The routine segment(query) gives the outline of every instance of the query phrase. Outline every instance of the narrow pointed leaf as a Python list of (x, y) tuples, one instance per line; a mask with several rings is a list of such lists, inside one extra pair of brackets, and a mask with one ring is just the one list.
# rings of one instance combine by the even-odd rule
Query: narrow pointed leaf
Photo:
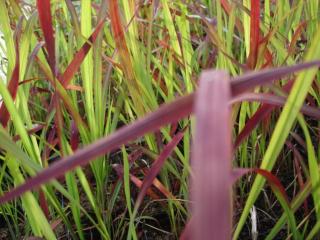
[[(130, 180), (132, 182), (140, 189), (142, 188), (143, 182), (138, 178), (132, 174), (129, 174)], [(123, 170), (123, 166), (118, 164), (114, 164), (113, 167), (116, 171), (118, 175), (122, 180), (124, 175)], [(146, 191), (147, 194), (153, 199), (160, 199), (160, 198), (152, 189), (148, 188)]]
[(238, 77), (236, 77), (231, 80), (232, 90), (232, 95), (234, 96), (249, 90), (255, 87), (267, 84), (273, 81), (281, 78), (287, 75), (300, 71), (314, 67), (320, 66), (320, 60), (314, 60), (303, 63), (297, 64), (292, 66), (288, 66), (270, 69), (267, 69), (259, 71), (253, 71)]
[[(281, 107), (285, 105), (287, 99), (285, 97), (273, 95), (274, 94), (267, 94), (259, 93), (261, 94), (253, 93), (245, 93), (237, 96), (230, 101), (230, 103), (241, 102), (245, 101), (252, 102), (258, 102), (274, 106), (278, 106)], [(300, 111), (305, 114), (316, 119), (320, 119), (320, 110), (319, 108), (311, 107), (307, 105), (303, 105)]]
[(265, 104), (259, 108), (254, 114), (246, 123), (244, 127), (241, 131), (236, 138), (234, 145), (234, 148), (237, 149), (240, 144), (247, 138), (255, 127), (272, 112), (274, 107), (271, 105)]
[(75, 55), (71, 62), (66, 69), (61, 78), (62, 86), (67, 87), (75, 74), (78, 70), (83, 61), (91, 48), (93, 43), (95, 42), (104, 24), (104, 21), (101, 21), (97, 26), (95, 30), (89, 38), (82, 46), (78, 52)]
[(179, 132), (178, 134), (174, 136), (170, 143), (167, 144), (159, 156), (152, 165), (152, 166), (148, 172), (145, 177), (139, 194), (137, 198), (135, 206), (136, 211), (139, 207), (145, 195), (147, 190), (152, 184), (156, 177), (159, 173), (165, 161), (170, 155), (174, 149), (181, 140), (183, 137), (183, 132)]
[(250, 51), (248, 61), (248, 66), (252, 69), (254, 69), (256, 65), (258, 56), (259, 41), (260, 27), (260, 1), (255, 0), (251, 0), (251, 4), (250, 23)]
[(51, 7), (50, 0), (37, 0), (37, 9), (38, 9), (40, 25), (43, 32), (44, 38), (46, 43), (46, 47), (48, 54), (48, 62), (50, 66), (53, 73), (55, 74), (56, 72), (56, 68), (55, 63), (56, 65), (55, 48), (55, 43), (53, 25), (51, 11)]
[[(273, 111), (274, 107), (273, 105), (265, 104), (263, 104), (250, 118), (246, 123), (242, 130), (241, 131), (236, 138), (234, 145), (235, 150), (247, 136), (248, 137), (251, 132), (262, 120), (267, 118), (271, 113)], [(289, 81), (283, 88), (284, 92), (289, 92), (292, 86), (293, 82), (294, 81)], [(237, 98), (237, 97), (238, 96), (234, 97)]]
[(124, 29), (123, 28), (120, 16), (119, 4), (117, 0), (110, 0), (109, 3), (109, 11), (111, 23), (112, 30), (114, 37), (117, 49), (119, 52), (120, 61), (125, 75), (126, 75), (129, 87), (129, 90), (132, 98), (136, 101), (141, 98), (138, 95), (139, 91), (139, 87), (134, 75), (134, 72), (132, 64), (128, 47), (126, 42)]

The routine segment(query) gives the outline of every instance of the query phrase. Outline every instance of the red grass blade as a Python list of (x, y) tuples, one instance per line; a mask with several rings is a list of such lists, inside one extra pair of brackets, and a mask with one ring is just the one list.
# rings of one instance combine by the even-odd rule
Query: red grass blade
[(115, 40), (120, 51), (121, 49), (127, 51), (128, 51), (127, 46), (125, 40), (125, 36), (123, 28), (121, 24), (121, 21), (119, 11), (118, 1), (116, 0), (111, 0), (109, 3), (109, 9), (110, 7), (109, 13), (110, 15), (111, 25)]
[[(30, 54), (30, 56), (28, 58), (27, 65), (26, 69), (30, 68), (30, 65), (33, 64), (36, 57), (41, 48), (43, 47), (45, 43), (42, 41), (40, 42), (38, 42)], [(24, 82), (23, 80), (21, 84)]]
[[(300, 190), (301, 189), (303, 189), (305, 187), (305, 183), (303, 179), (301, 166), (302, 158), (300, 154), (298, 152), (294, 147), (291, 147), (295, 150), (293, 151), (294, 157), (294, 165), (296, 169), (298, 182)], [(308, 204), (307, 200), (305, 200), (303, 205), (305, 213), (305, 217), (306, 216), (309, 214)]]
[(160, 182), (157, 178), (155, 178), (152, 183), (153, 186), (160, 192), (168, 199), (172, 200), (176, 200), (175, 196)]
[[(85, 128), (86, 128), (85, 122), (83, 120), (79, 113), (80, 112), (75, 111), (75, 108), (74, 108), (72, 103), (69, 98), (62, 94), (59, 94), (60, 93), (56, 91), (56, 92), (63, 102), (66, 108), (72, 117), (75, 122), (76, 122), (78, 126), (82, 126), (81, 125)], [(51, 73), (47, 71), (47, 69), (38, 57), (35, 58), (35, 59), (43, 73), (53, 86), (57, 86), (56, 85), (55, 79), (49, 74)], [(52, 96), (50, 104), (48, 108), (48, 111), (50, 114), (53, 109), (55, 101), (53, 101), (56, 97), (58, 95), (54, 95)]]
[(226, 0), (221, 0), (221, 4), (223, 8), (228, 15), (230, 15), (231, 9), (231, 7), (228, 1)]
[(125, 34), (121, 21), (119, 8), (119, 4), (117, 0), (110, 0), (109, 3), (109, 12), (112, 30), (114, 37), (117, 49), (119, 53), (119, 56), (122, 69), (127, 77), (128, 84), (132, 86), (129, 89), (130, 93), (134, 99), (138, 96), (134, 96), (139, 93), (140, 88), (135, 79), (134, 74), (134, 70), (131, 62), (129, 50), (126, 43)]
[(274, 107), (270, 105), (266, 104), (265, 104), (259, 108), (254, 114), (246, 123), (244, 127), (236, 138), (234, 145), (234, 149), (238, 148), (238, 147), (246, 137), (250, 136), (249, 135), (256, 126), (271, 113)]
[(76, 85), (69, 84), (66, 88), (68, 90), (72, 90), (76, 91), (83, 92), (83, 87)]
[[(293, 154), (294, 166), (296, 170), (297, 174), (297, 178), (300, 190), (304, 189), (306, 184), (304, 181), (303, 175), (303, 171), (302, 171), (304, 163), (302, 162), (304, 162), (303, 158), (297, 148), (291, 141), (287, 140), (286, 142), (286, 146), (291, 150)], [(306, 199), (305, 198), (303, 205), (304, 211), (305, 216), (307, 216), (309, 214), (308, 203)], [(304, 142), (300, 142), (302, 143), (299, 143), (304, 149), (306, 152), (306, 147)]]
[(248, 59), (248, 67), (252, 69), (254, 69), (256, 65), (258, 56), (258, 51), (259, 45), (260, 39), (259, 41), (260, 23), (260, 1), (255, 0), (251, 0), (251, 4), (250, 23), (250, 51)]
[(170, 155), (174, 149), (181, 140), (183, 138), (184, 132), (179, 132), (179, 133), (175, 135), (171, 141), (167, 144), (159, 156), (155, 161), (145, 177), (139, 194), (136, 201), (135, 206), (136, 211), (139, 207), (146, 193), (149, 188), (153, 183), (156, 177), (160, 171), (165, 161)]
[(286, 201), (288, 205), (290, 205), (288, 196), (283, 185), (281, 183), (277, 176), (266, 170), (257, 168), (249, 169), (243, 169), (237, 168), (239, 169), (234, 169), (232, 172), (232, 177), (235, 182), (237, 180), (244, 175), (249, 173), (254, 172), (263, 176), (268, 182), (273, 190), (279, 192), (281, 195)]
[[(241, 143), (251, 132), (260, 122), (268, 117), (274, 108), (274, 106), (267, 104), (263, 104), (263, 105), (259, 107), (259, 108), (254, 114), (246, 123), (244, 127), (239, 134), (236, 139), (234, 145), (234, 149), (236, 149)], [(289, 81), (284, 87), (283, 85), (283, 89), (285, 92), (289, 92), (292, 86), (293, 82), (291, 81)]]
[(54, 75), (56, 75), (57, 71), (56, 67), (55, 46), (54, 31), (52, 26), (53, 26), (52, 20), (51, 9), (50, 0), (37, 0), (37, 9), (38, 9), (40, 25), (43, 32), (46, 44), (46, 48), (48, 53), (48, 62)]
[(79, 131), (74, 121), (72, 121), (71, 128), (71, 132), (70, 143), (72, 151), (76, 151), (78, 149), (79, 143)]
[(49, 133), (46, 140), (47, 142), (46, 146), (45, 146), (43, 151), (42, 154), (42, 161), (44, 166), (47, 167), (48, 167), (48, 160), (50, 156), (50, 154), (52, 150), (58, 143), (58, 138), (56, 136), (56, 128), (52, 128)]
[(318, 60), (307, 62), (294, 65), (270, 69), (267, 69), (259, 71), (253, 71), (238, 77), (236, 77), (231, 80), (232, 96), (234, 96), (249, 90), (257, 86), (264, 85), (273, 81), (281, 78), (289, 74), (307, 69), (313, 67), (320, 67), (320, 61)]
[[(287, 99), (284, 97), (271, 94), (255, 93), (245, 93), (237, 96), (230, 101), (231, 105), (232, 104), (236, 102), (241, 102), (245, 101), (250, 102), (257, 102), (264, 103), (270, 105), (274, 106), (278, 106), (281, 107), (285, 105)], [(301, 108), (301, 112), (306, 115), (307, 115), (316, 119), (320, 119), (320, 109), (315, 107), (311, 107), (307, 105), (303, 105)]]
[[(132, 174), (130, 174), (130, 180), (140, 189), (142, 188), (143, 182), (138, 178)], [(114, 164), (113, 167), (116, 171), (118, 176), (122, 179), (123, 179), (123, 166), (119, 164)], [(153, 199), (160, 199), (160, 198), (152, 189), (148, 188), (146, 191), (147, 194)]]
[(194, 222), (191, 233), (192, 239), (199, 240), (224, 239), (229, 239), (231, 235), (232, 215), (232, 185), (230, 180), (231, 166), (231, 156), (232, 152), (231, 139), (230, 110), (228, 102), (231, 96), (229, 76), (225, 71), (208, 71), (201, 74), (200, 85), (195, 106), (196, 126), (191, 165), (194, 172), (191, 188), (191, 198), (193, 202), (192, 211)]
[(308, 22), (304, 21), (300, 23), (296, 29), (292, 37), (292, 39), (289, 46), (288, 51), (288, 57), (293, 54), (296, 47), (296, 44), (298, 40), (302, 34), (304, 29), (306, 28), (307, 24), (307, 23)]
[(62, 137), (62, 131), (64, 123), (64, 119), (63, 119), (61, 107), (59, 97), (58, 99), (58, 95), (54, 95), (53, 97), (53, 101), (56, 111), (54, 117), (54, 126), (56, 130), (57, 135), (58, 143), (60, 150), (61, 155), (62, 157), (65, 156), (65, 152), (63, 148)]
[(50, 219), (50, 213), (48, 205), (44, 192), (40, 189), (39, 192), (39, 200), (40, 206), (45, 215), (48, 220)]
[(255, 172), (261, 175), (265, 178), (266, 178), (271, 187), (274, 191), (278, 191), (283, 197), (286, 201), (288, 205), (290, 205), (288, 196), (287, 195), (285, 189), (278, 178), (274, 175), (268, 171), (263, 169), (254, 169)]
[(93, 33), (92, 34), (89, 38), (82, 46), (78, 52), (75, 55), (71, 62), (68, 66), (63, 74), (60, 79), (61, 82), (64, 87), (67, 87), (75, 74), (78, 70), (84, 59), (91, 48), (92, 45), (96, 40), (104, 24), (104, 21), (101, 21), (97, 26)]
[[(37, 0), (37, 9), (38, 9), (40, 25), (43, 32), (44, 37), (46, 45), (48, 56), (46, 56), (52, 72), (54, 76), (58, 76), (58, 69), (56, 65), (55, 44), (53, 25), (51, 13), (51, 7), (50, 0)], [(60, 102), (58, 96), (54, 94), (53, 99), (53, 105), (55, 106), (56, 112), (54, 119), (55, 128), (57, 129), (58, 142), (61, 150), (62, 149), (61, 130), (62, 132), (63, 119), (61, 115), (61, 111)]]

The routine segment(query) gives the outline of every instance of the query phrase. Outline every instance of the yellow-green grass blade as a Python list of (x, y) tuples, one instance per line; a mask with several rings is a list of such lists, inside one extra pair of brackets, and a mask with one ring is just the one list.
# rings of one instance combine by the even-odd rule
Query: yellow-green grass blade
[(182, 56), (181, 48), (180, 47), (179, 42), (176, 31), (174, 26), (175, 26), (172, 15), (171, 14), (169, 4), (170, 1), (164, 0), (159, 1), (161, 2), (163, 9), (164, 22), (166, 27), (167, 27), (170, 38), (170, 42), (172, 46), (172, 47), (177, 54), (178, 56)]
[(304, 119), (300, 114), (298, 118), (299, 123), (304, 133), (306, 141), (306, 145), (308, 158), (308, 164), (311, 183), (314, 190), (312, 193), (314, 204), (316, 215), (318, 222), (320, 219), (320, 189), (315, 187), (320, 184), (320, 175), (318, 167), (318, 162), (313, 145), (309, 131), (306, 123)]
[(270, 25), (270, 0), (265, 0), (264, 3), (264, 23), (266, 27), (269, 27)]
[[(26, 192), (21, 198), (23, 207), (27, 214), (28, 219), (34, 234), (37, 236), (45, 236), (47, 239), (52, 240), (56, 239), (55, 235), (51, 229), (51, 227), (35, 198), (31, 192)], [(19, 169), (19, 165), (18, 165), (13, 157), (7, 156), (7, 164), (11, 174), (14, 178), (15, 184), (20, 184), (24, 182), (23, 176)]]
[[(296, 211), (309, 195), (312, 189), (311, 184), (311, 182), (307, 182), (304, 187), (291, 202), (291, 209), (294, 211)], [(275, 238), (277, 234), (283, 227), (287, 220), (287, 216), (284, 212), (271, 230), (268, 235), (267, 234), (266, 240), (270, 240), (275, 239)]]
[[(146, 64), (146, 60), (144, 55), (145, 49), (144, 51), (145, 46), (138, 42), (139, 37), (138, 33), (136, 15), (135, 2), (131, 0), (129, 1), (123, 1), (123, 6), (126, 23), (128, 27), (126, 35), (126, 42), (129, 49), (128, 49), (131, 54), (131, 61), (134, 73), (134, 77), (135, 77), (142, 95), (143, 103), (146, 112), (158, 106), (156, 97), (153, 90), (152, 85), (151, 77), (149, 73), (145, 69)], [(140, 106), (136, 106), (137, 109), (141, 108)], [(127, 86), (130, 88), (131, 86)]]
[(126, 202), (126, 206), (128, 210), (130, 218), (129, 224), (129, 228), (127, 236), (127, 240), (133, 239), (137, 239), (136, 233), (134, 225), (134, 219), (131, 219), (134, 217), (133, 214), (131, 202), (130, 183), (130, 168), (128, 156), (125, 147), (122, 147), (123, 163), (123, 179), (125, 196)]
[(318, 220), (311, 230), (310, 229), (309, 233), (305, 239), (308, 240), (312, 240), (317, 239), (318, 233), (319, 235), (320, 227), (320, 221)]
[(76, 206), (80, 203), (80, 198), (78, 189), (75, 176), (73, 172), (71, 172), (66, 174), (66, 181), (67, 187), (69, 194), (73, 197), (74, 201), (70, 202), (71, 209), (75, 223), (77, 231), (77, 233), (80, 239), (82, 240), (84, 239), (83, 228), (82, 224), (81, 223), (80, 209)]
[[(244, 34), (244, 38), (246, 54), (246, 57), (248, 57), (250, 52), (250, 17), (244, 10), (243, 12), (243, 18)], [(247, 8), (249, 11), (251, 8), (251, 0), (243, 0), (243, 6)]]
[(0, 1), (0, 26), (1, 32), (4, 36), (4, 38), (6, 46), (6, 55), (8, 59), (7, 79), (10, 79), (11, 74), (13, 69), (15, 65), (15, 48), (14, 44), (13, 33), (11, 29), (10, 20), (8, 13), (8, 10), (5, 1)]
[[(93, 139), (97, 138), (97, 132), (95, 118), (93, 99), (93, 68), (94, 70), (93, 61), (93, 55), (92, 50), (90, 50), (85, 58), (81, 67), (81, 72), (82, 82), (84, 89), (84, 97), (85, 109), (87, 117), (91, 135)], [(92, 29), (91, 0), (81, 0), (81, 32), (83, 36), (87, 39), (90, 37)]]
[(176, 18), (177, 24), (178, 29), (181, 36), (181, 48), (183, 56), (184, 66), (185, 70), (181, 73), (183, 73), (186, 90), (189, 94), (193, 89), (193, 85), (191, 80), (192, 76), (192, 70), (195, 66), (192, 66), (192, 57), (194, 50), (193, 52), (191, 41), (191, 33), (189, 21), (187, 17), (188, 12), (187, 5), (183, 3), (179, 3), (180, 10), (181, 12), (181, 16), (177, 16)]
[(14, 157), (17, 162), (25, 169), (26, 169), (29, 174), (32, 175), (36, 175), (34, 174), (42, 169), (41, 165), (38, 164), (31, 160), (28, 156), (11, 138), (8, 134), (6, 130), (1, 126), (0, 127), (0, 148), (4, 150)]
[[(84, 190), (91, 205), (94, 211), (99, 224), (101, 229), (104, 233), (105, 238), (107, 239), (111, 239), (102, 218), (102, 213), (99, 208), (97, 204), (94, 196), (92, 192), (88, 181), (85, 175), (85, 174), (81, 168), (77, 168), (76, 171), (77, 176), (82, 186), (83, 190)], [(109, 211), (111, 210), (109, 209), (108, 209)]]
[[(222, 11), (222, 9), (220, 1), (215, 1), (217, 14), (216, 20), (217, 18), (217, 24), (216, 28), (217, 32), (217, 36), (220, 40), (220, 41), (221, 45), (220, 43), (217, 47), (225, 52), (226, 52), (225, 46), (224, 43), (222, 48), (222, 45), (223, 41), (221, 41), (223, 39), (224, 39), (223, 29), (225, 25), (223, 16)], [(227, 61), (227, 60), (224, 55), (220, 50), (218, 53), (216, 68), (221, 69), (226, 69)]]
[(17, 132), (20, 136), (23, 143), (23, 144), (31, 157), (36, 161), (41, 162), (40, 158), (39, 157), (36, 153), (31, 142), (26, 130), (23, 122), (15, 106), (12, 98), (7, 88), (1, 79), (0, 80), (0, 94), (9, 112)]
[(135, 1), (133, 0), (122, 0), (122, 4), (124, 12), (125, 19), (127, 27), (127, 33), (129, 37), (130, 41), (127, 41), (127, 43), (130, 49), (134, 52), (138, 51), (137, 46), (138, 33), (136, 16), (135, 11), (136, 13), (135, 5)]

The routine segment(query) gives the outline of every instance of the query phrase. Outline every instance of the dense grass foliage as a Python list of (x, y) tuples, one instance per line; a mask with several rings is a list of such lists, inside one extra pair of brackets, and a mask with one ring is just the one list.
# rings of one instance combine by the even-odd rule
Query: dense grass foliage
[(320, 230), (319, 149), (320, 59), (320, 8), (318, 0), (241, 0), (194, 1), (182, 0), (75, 0), (0, 0), (0, 51), (1, 57), (0, 84), (0, 228), (3, 239), (23, 239), (36, 236), (48, 239), (185, 239), (316, 239)]

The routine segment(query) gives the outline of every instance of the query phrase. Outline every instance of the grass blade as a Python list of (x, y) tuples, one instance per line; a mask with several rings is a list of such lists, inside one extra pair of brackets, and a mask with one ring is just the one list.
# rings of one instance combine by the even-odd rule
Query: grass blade
[(273, 81), (273, 80), (277, 80), (287, 75), (307, 69), (318, 66), (319, 68), (320, 62), (319, 60), (315, 60), (311, 58), (312, 59), (307, 59), (306, 58), (307, 62), (294, 65), (270, 69), (267, 69), (259, 71), (254, 71), (250, 72), (238, 77), (236, 77), (231, 80), (232, 90), (232, 95), (234, 96), (251, 89), (259, 85), (260, 86), (264, 85)]
[(118, 2), (117, 0), (110, 0), (109, 3), (109, 11), (112, 29), (115, 40), (116, 45), (119, 52), (120, 62), (121, 60), (122, 69), (127, 78), (128, 89), (133, 100), (135, 104), (139, 109), (140, 114), (143, 114), (144, 110), (143, 109), (144, 105), (140, 103), (141, 99), (139, 95), (140, 93), (140, 89), (138, 84), (136, 81), (132, 64), (128, 47), (126, 43), (124, 30), (121, 21)]
[(75, 55), (71, 62), (66, 69), (61, 78), (62, 86), (67, 87), (75, 74), (78, 70), (83, 61), (91, 48), (92, 45), (96, 40), (99, 34), (103, 27), (105, 21), (101, 21), (97, 26), (95, 30), (85, 43), (84, 43), (80, 49)]
[(249, 68), (254, 69), (257, 63), (259, 45), (260, 25), (260, 1), (252, 0), (251, 1), (251, 5), (250, 24), (250, 51), (248, 59), (248, 64)]
[[(253, 93), (245, 93), (237, 96), (230, 101), (231, 104), (238, 102), (244, 102), (242, 101), (253, 102), (258, 102), (274, 106), (278, 106), (281, 107), (285, 105), (287, 98), (285, 97), (275, 95), (271, 94), (267, 94), (259, 93), (261, 94)], [(319, 109), (315, 107), (311, 107), (305, 104), (301, 107), (300, 111), (306, 115), (307, 115), (316, 119), (320, 119), (320, 109)]]
[(148, 188), (152, 185), (154, 180), (159, 173), (165, 161), (169, 156), (177, 145), (181, 140), (183, 138), (184, 132), (179, 132), (178, 134), (174, 136), (170, 143), (167, 144), (159, 156), (155, 161), (148, 172), (145, 177), (139, 194), (136, 200), (136, 203), (134, 209), (134, 213), (136, 213), (145, 195)]
[(196, 133), (194, 141), (193, 150), (192, 166), (194, 173), (191, 186), (192, 212), (194, 220), (191, 233), (192, 235), (191, 239), (207, 240), (212, 239), (228, 239), (231, 235), (232, 211), (232, 202), (231, 161), (231, 138), (230, 111), (228, 103), (230, 96), (230, 87), (229, 76), (223, 71), (210, 71), (202, 73), (200, 80), (200, 86), (195, 105), (196, 127)]
[(40, 25), (43, 32), (46, 44), (46, 48), (48, 53), (48, 62), (51, 68), (53, 74), (56, 75), (56, 71), (57, 71), (55, 64), (56, 64), (55, 43), (53, 25), (51, 11), (51, 7), (50, 0), (37, 0), (37, 9), (38, 9)]
[(314, 190), (312, 193), (315, 209), (317, 220), (318, 221), (320, 221), (320, 189), (316, 187), (320, 184), (320, 176), (318, 168), (318, 160), (316, 156), (315, 150), (313, 146), (311, 137), (306, 123), (303, 117), (300, 115), (298, 118), (299, 123), (304, 133), (306, 141), (306, 147), (308, 155), (308, 162), (310, 177), (311, 183)]

